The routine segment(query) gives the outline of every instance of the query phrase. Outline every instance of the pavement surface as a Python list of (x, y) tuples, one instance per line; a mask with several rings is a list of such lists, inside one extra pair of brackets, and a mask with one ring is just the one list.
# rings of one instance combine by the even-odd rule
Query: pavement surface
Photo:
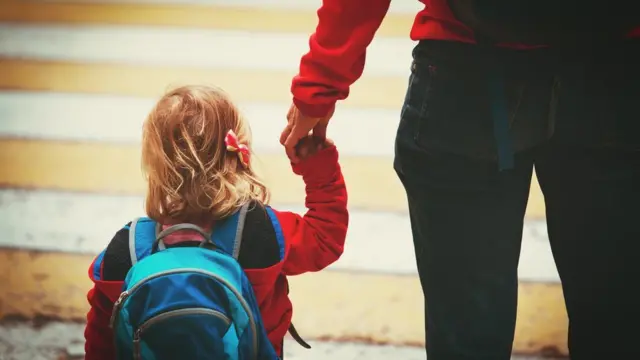
[[(0, 360), (75, 360), (84, 358), (83, 347), (83, 324), (75, 324), (54, 322), (39, 326), (28, 323), (21, 322), (0, 325)], [(316, 342), (310, 342), (312, 349), (307, 350), (291, 342), (285, 345), (285, 360), (317, 360), (324, 359), (347, 360), (380, 360), (384, 359), (413, 360), (426, 360), (424, 350), (420, 348), (369, 345), (348, 343)], [(528, 357), (514, 357), (513, 360), (541, 360), (544, 358)]]

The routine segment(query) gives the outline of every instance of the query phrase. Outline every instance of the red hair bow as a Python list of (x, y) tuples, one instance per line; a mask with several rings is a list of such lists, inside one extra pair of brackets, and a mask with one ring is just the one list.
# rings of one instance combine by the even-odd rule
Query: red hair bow
[(225, 137), (225, 142), (227, 151), (236, 152), (242, 164), (246, 167), (250, 166), (249, 165), (250, 152), (248, 147), (244, 144), (240, 144), (236, 134), (235, 134), (233, 130), (229, 130)]

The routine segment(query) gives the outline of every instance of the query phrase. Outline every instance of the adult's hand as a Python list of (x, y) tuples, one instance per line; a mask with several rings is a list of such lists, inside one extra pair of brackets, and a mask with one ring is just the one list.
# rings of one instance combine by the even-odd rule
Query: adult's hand
[(292, 162), (296, 163), (300, 161), (299, 155), (297, 149), (297, 144), (311, 133), (316, 138), (321, 141), (325, 140), (328, 123), (334, 112), (334, 107), (325, 117), (311, 117), (304, 115), (293, 103), (288, 111), (287, 118), (288, 122), (280, 137), (280, 142), (285, 148), (287, 155)]

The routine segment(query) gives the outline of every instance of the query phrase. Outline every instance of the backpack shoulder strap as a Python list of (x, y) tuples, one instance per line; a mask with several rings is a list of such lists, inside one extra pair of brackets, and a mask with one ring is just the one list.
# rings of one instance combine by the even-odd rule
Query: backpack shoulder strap
[[(212, 240), (216, 246), (236, 259), (238, 259), (246, 215), (249, 207), (249, 202), (240, 208), (235, 214), (219, 222), (214, 226), (214, 230), (212, 236)], [(130, 226), (129, 235), (129, 249), (131, 262), (133, 266), (141, 259), (151, 254), (153, 249), (153, 245), (159, 235), (162, 234), (160, 224), (147, 217), (141, 217), (133, 220)], [(190, 224), (180, 224), (175, 230), (193, 230)], [(158, 249), (162, 251), (165, 247), (161, 241), (158, 245)]]
[(157, 228), (156, 222), (147, 217), (135, 218), (131, 223), (129, 231), (129, 249), (132, 266), (136, 264), (141, 259), (151, 254), (153, 244), (156, 238)]
[(279, 257), (280, 261), (284, 260), (285, 252), (285, 243), (284, 234), (280, 223), (277, 216), (273, 210), (270, 206), (265, 206), (265, 210), (270, 220), (276, 235), (276, 239), (278, 243), (279, 247), (279, 252), (280, 250)]
[(231, 255), (234, 259), (238, 260), (246, 216), (249, 208), (249, 203), (242, 206), (235, 214), (221, 221), (217, 222), (214, 226), (212, 236), (212, 240), (215, 245), (227, 254)]

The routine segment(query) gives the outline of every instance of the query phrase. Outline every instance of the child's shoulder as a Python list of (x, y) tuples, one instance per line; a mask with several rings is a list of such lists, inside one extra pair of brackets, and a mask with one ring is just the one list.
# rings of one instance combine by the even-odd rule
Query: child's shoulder
[(102, 259), (102, 280), (107, 281), (120, 281), (124, 279), (132, 264), (129, 247), (129, 233), (131, 222), (129, 222), (115, 233), (105, 250)]
[[(257, 269), (270, 267), (282, 261), (284, 250), (284, 244), (278, 226), (269, 215), (269, 206), (255, 200), (249, 207), (245, 219), (241, 246), (238, 260), (242, 267), (248, 269)], [(123, 281), (132, 266), (130, 254), (130, 231), (131, 221), (115, 233), (105, 250), (102, 259), (102, 280), (109, 281)]]
[(274, 223), (267, 212), (268, 206), (259, 202), (255, 202), (250, 205), (246, 215), (239, 257), (239, 262), (243, 268), (252, 269), (266, 268), (274, 265), (280, 262), (283, 251), (283, 245)]

